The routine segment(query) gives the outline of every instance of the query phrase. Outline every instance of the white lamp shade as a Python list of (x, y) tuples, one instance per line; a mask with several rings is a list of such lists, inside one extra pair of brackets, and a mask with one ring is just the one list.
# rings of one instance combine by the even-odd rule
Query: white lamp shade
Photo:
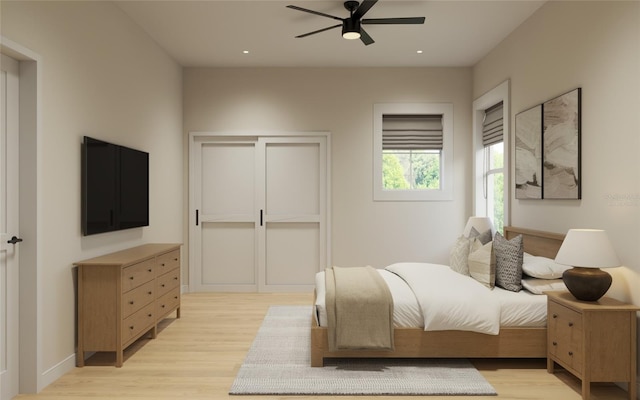
[(593, 229), (570, 229), (567, 234), (554, 260), (558, 263), (576, 267), (595, 268), (607, 268), (620, 266), (620, 262), (612, 245), (605, 231)]
[(468, 220), (463, 232), (463, 235), (468, 238), (472, 228), (475, 228), (477, 232), (482, 233), (488, 230), (491, 230), (493, 235), (493, 226), (490, 218), (486, 217), (482, 217), (472, 216)]

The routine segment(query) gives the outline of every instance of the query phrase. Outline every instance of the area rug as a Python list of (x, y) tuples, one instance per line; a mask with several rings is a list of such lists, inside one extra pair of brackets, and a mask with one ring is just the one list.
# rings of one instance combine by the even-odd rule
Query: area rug
[(229, 392), (233, 395), (496, 395), (496, 391), (473, 366), (468, 360), (452, 359), (402, 360), (379, 359), (325, 360), (325, 368), (310, 368), (310, 352), (311, 306), (271, 306)]

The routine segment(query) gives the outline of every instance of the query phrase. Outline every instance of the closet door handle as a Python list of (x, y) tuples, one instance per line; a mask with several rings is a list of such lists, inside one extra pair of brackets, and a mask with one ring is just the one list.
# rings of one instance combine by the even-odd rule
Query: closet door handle
[(263, 226), (263, 211), (261, 208), (260, 213), (260, 226)]

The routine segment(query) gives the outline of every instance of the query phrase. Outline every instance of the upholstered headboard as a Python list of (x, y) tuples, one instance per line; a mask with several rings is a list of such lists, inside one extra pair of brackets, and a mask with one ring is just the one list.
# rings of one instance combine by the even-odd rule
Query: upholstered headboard
[(504, 226), (504, 234), (505, 238), (510, 239), (520, 234), (523, 234), (524, 251), (533, 255), (551, 258), (555, 258), (556, 255), (564, 239), (565, 235), (561, 234), (522, 228), (510, 226)]

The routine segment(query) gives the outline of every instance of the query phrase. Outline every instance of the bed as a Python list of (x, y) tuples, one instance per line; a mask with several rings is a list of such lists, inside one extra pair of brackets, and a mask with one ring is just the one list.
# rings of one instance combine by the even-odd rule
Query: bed
[[(325, 358), (545, 358), (547, 354), (547, 331), (545, 326), (510, 327), (500, 327), (499, 333), (495, 335), (463, 330), (446, 330), (426, 331), (420, 327), (395, 327), (393, 333), (394, 347), (393, 351), (369, 350), (350, 350), (330, 351), (327, 328), (319, 325), (315, 311), (312, 317), (311, 340), (311, 367), (323, 367)], [(510, 239), (522, 234), (524, 251), (533, 255), (554, 258), (562, 243), (565, 235), (515, 227), (504, 227), (504, 238)], [(545, 299), (546, 295), (539, 298)]]

